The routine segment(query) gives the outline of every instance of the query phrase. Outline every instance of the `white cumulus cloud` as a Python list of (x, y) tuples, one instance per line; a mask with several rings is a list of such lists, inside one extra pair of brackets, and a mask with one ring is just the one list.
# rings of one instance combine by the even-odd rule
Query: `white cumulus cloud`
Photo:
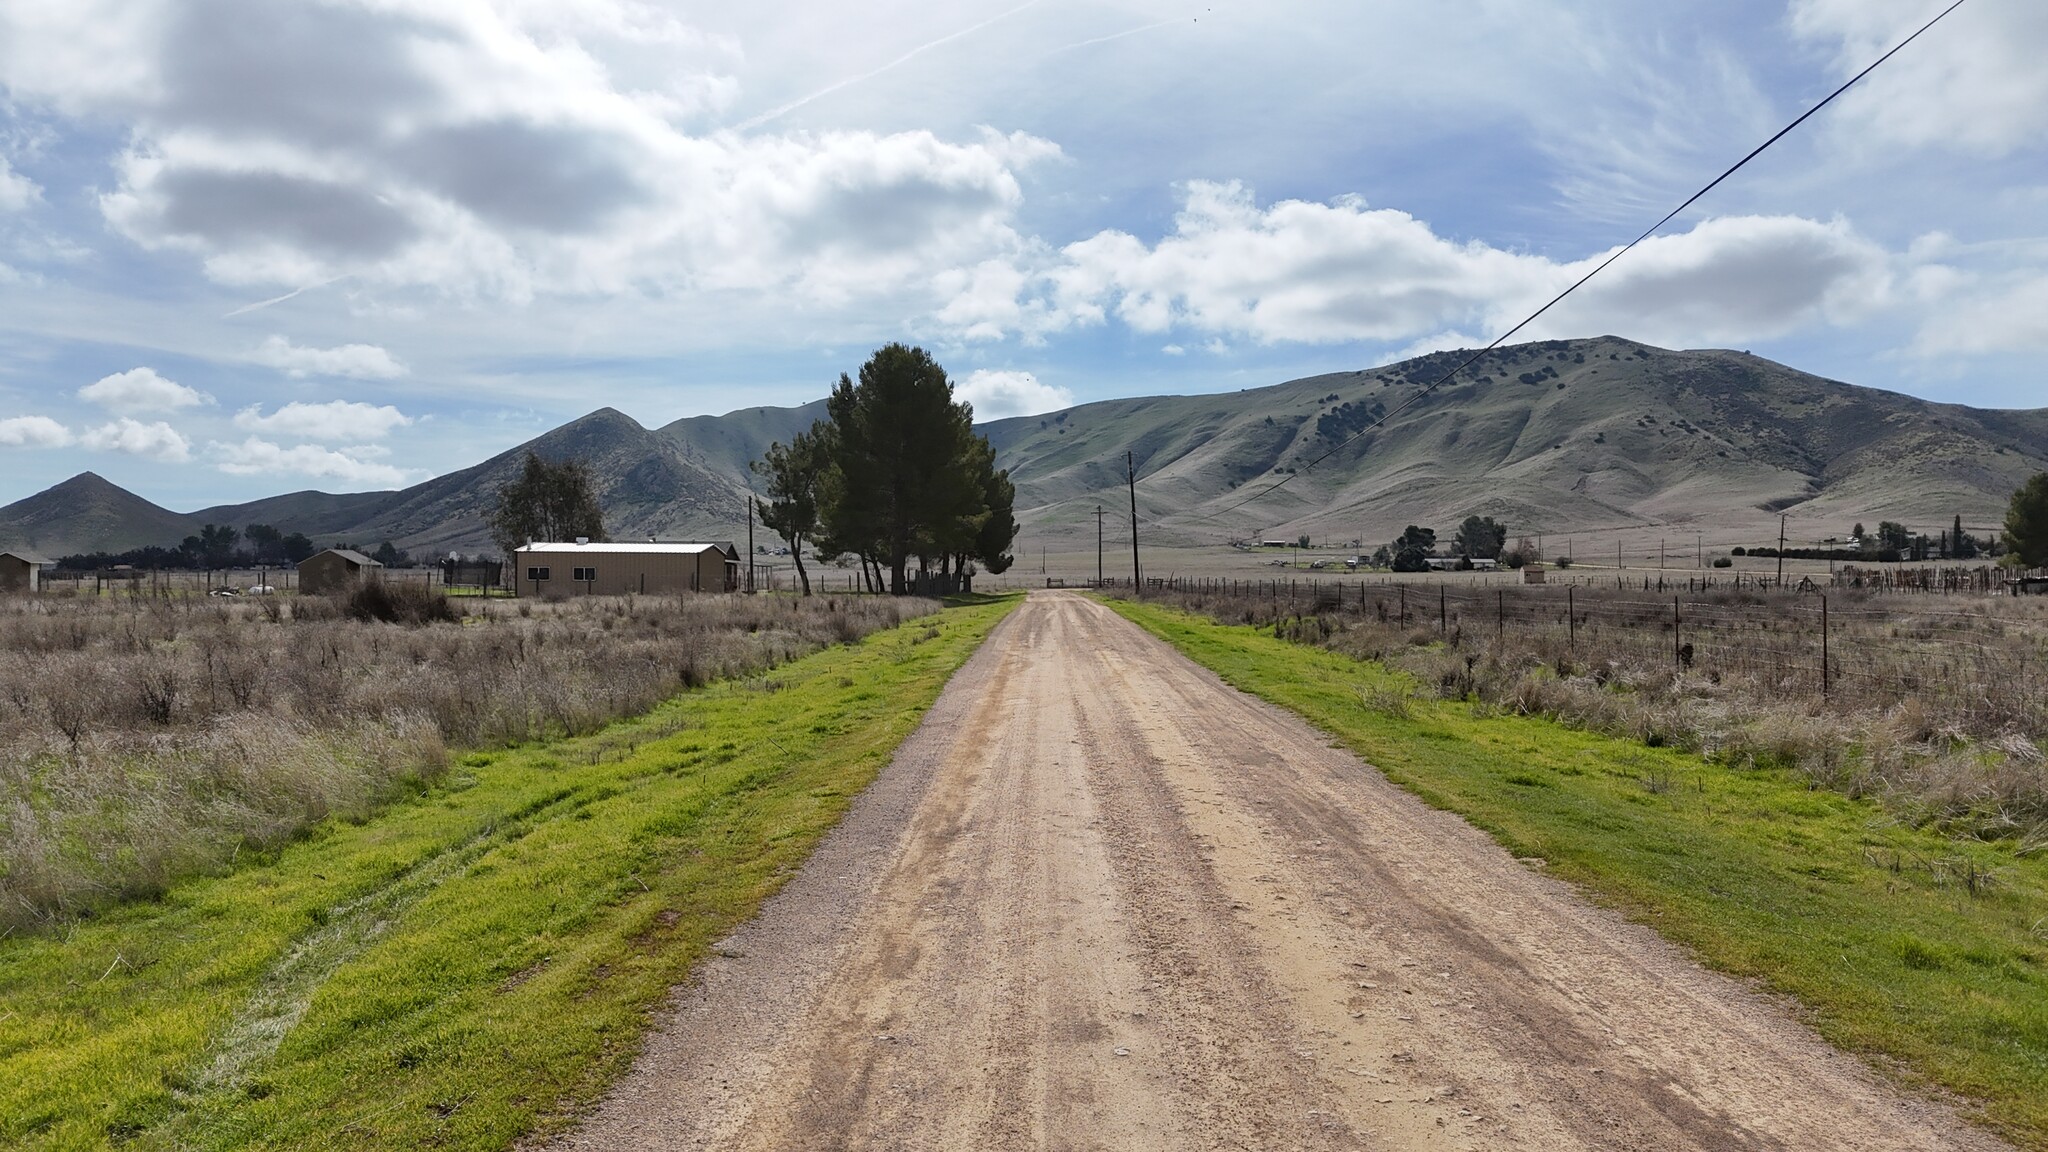
[[(1324, 203), (1286, 200), (1262, 208), (1240, 183), (1189, 183), (1172, 232), (1150, 244), (1128, 233), (1110, 230), (1069, 245), (1029, 276), (1013, 277), (1021, 296), (1006, 310), (994, 304), (985, 287), (1002, 279), (986, 272), (963, 286), (973, 303), (955, 316), (982, 327), (1002, 322), (1024, 335), (1117, 320), (1142, 333), (1177, 332), (1264, 342), (1423, 341), (1447, 332), (1503, 330), (1590, 269), (1605, 253), (1570, 262), (1445, 238), (1406, 211), (1373, 208), (1355, 197)], [(1687, 232), (1652, 239), (1611, 267), (1546, 321), (1544, 333), (1624, 333), (1643, 339), (1680, 345), (1727, 342), (1783, 333), (1808, 322), (1858, 319), (1888, 299), (1891, 271), (1887, 254), (1844, 222), (1747, 215), (1707, 220)]]
[(329, 348), (295, 346), (282, 335), (273, 335), (250, 354), (250, 359), (257, 363), (279, 369), (296, 379), (312, 375), (377, 380), (394, 379), (405, 375), (408, 369), (383, 348), (375, 345), (355, 343)]
[(107, 376), (78, 390), (78, 398), (118, 413), (169, 411), (211, 404), (213, 398), (209, 395), (167, 379), (148, 367), (140, 367)]
[(212, 442), (209, 446), (210, 456), (218, 469), (229, 474), (246, 475), (282, 473), (336, 480), (349, 485), (397, 487), (407, 482), (408, 474), (395, 466), (363, 460), (346, 452), (310, 444), (287, 446), (252, 436), (239, 443)]
[(20, 416), (0, 419), (0, 446), (45, 448), (64, 447), (74, 442), (74, 436), (66, 426), (51, 418), (40, 416)]
[(145, 423), (126, 417), (86, 431), (79, 438), (79, 443), (89, 449), (141, 456), (168, 463), (181, 463), (190, 459), (190, 442), (166, 422)]
[(24, 210), (41, 198), (41, 191), (38, 185), (12, 168), (6, 157), (0, 155), (0, 212), (16, 212)]
[(1071, 407), (1074, 403), (1073, 394), (1066, 388), (1045, 384), (1028, 371), (982, 369), (973, 372), (956, 386), (956, 396), (972, 405), (977, 421), (1036, 414)]
[(1977, 277), (1965, 277), (1944, 266), (1932, 267), (1942, 273), (1930, 294), (1935, 297), (1931, 310), (1913, 342), (1912, 351), (1923, 356), (2024, 352), (2048, 352), (2048, 273), (2029, 270), (2003, 272)]
[[(2026, 0), (1964, 5), (1844, 96), (1838, 113), (1850, 131), (1870, 140), (2002, 156), (2048, 139), (2048, 70), (2041, 66), (2042, 45), (2048, 44), (2048, 5)], [(1836, 71), (1844, 78), (1857, 72), (1919, 27), (1939, 8), (1922, 0), (1794, 0), (1790, 16), (1796, 34), (1834, 49)]]
[(378, 406), (360, 402), (334, 401), (324, 403), (290, 402), (268, 415), (262, 413), (260, 406), (251, 406), (236, 413), (232, 423), (243, 430), (292, 438), (348, 443), (382, 438), (395, 429), (413, 424), (413, 420), (394, 406)]
[(662, 299), (697, 289), (736, 289), (833, 302), (925, 291), (935, 272), (1014, 248), (1020, 170), (1059, 153), (1041, 138), (990, 131), (959, 141), (921, 130), (792, 132), (690, 131), (685, 121), (731, 100), (731, 83), (716, 72), (736, 59), (737, 48), (641, 3), (444, 3), (439, 0), (347, 0), (283, 5), (270, 0), (201, 0), (137, 7), (83, 0), (64, 5), (0, 4), (0, 69), (14, 98), (125, 125), (130, 140), (98, 205), (111, 227), (144, 247), (191, 252), (220, 283), (298, 287), (346, 276), (359, 285), (522, 301), (543, 292), (569, 295), (643, 293)]

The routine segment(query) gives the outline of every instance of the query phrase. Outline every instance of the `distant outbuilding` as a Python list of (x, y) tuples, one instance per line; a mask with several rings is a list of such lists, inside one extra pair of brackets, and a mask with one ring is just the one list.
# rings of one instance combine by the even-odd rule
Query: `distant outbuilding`
[(42, 569), (52, 566), (54, 562), (40, 556), (21, 550), (0, 551), (0, 593), (23, 594), (40, 592), (42, 580)]
[(300, 562), (297, 567), (299, 592), (308, 596), (346, 590), (365, 578), (375, 578), (383, 565), (370, 557), (352, 549), (327, 549)]
[(629, 593), (732, 592), (740, 587), (740, 554), (731, 542), (528, 543), (516, 551), (514, 579), (519, 596), (620, 595)]

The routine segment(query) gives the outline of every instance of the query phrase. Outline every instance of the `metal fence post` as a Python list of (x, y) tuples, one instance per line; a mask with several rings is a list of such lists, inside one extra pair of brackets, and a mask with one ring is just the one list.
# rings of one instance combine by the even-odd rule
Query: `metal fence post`
[(1682, 626), (1680, 603), (1680, 598), (1674, 594), (1674, 666), (1682, 672), (1684, 666), (1683, 653), (1681, 640)]
[(1820, 596), (1821, 608), (1822, 638), (1822, 657), (1821, 676), (1824, 702), (1830, 697), (1831, 690), (1828, 599), (1825, 593)]

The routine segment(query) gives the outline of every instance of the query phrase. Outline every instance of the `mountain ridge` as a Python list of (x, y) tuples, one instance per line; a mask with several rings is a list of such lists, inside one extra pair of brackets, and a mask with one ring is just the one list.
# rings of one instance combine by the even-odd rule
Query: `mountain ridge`
[[(1331, 372), (1232, 393), (1120, 398), (978, 424), (1017, 483), (1019, 521), (1040, 537), (1092, 539), (1095, 506), (1123, 507), (1124, 453), (1137, 460), (1139, 511), (1155, 544), (1214, 543), (1265, 535), (1381, 539), (1408, 523), (1451, 525), (1469, 514), (1492, 515), (1519, 530), (1550, 532), (1664, 524), (1762, 525), (1778, 515), (1946, 524), (1953, 515), (1994, 522), (2012, 488), (2048, 465), (2048, 410), (1974, 409), (1826, 379), (1738, 351), (1659, 349), (1614, 337), (1505, 346), (1480, 358), (1467, 374), (1374, 427), (1370, 426), (1470, 352), (1440, 352), (1375, 368)], [(182, 514), (161, 508), (88, 472), (0, 509), (0, 545), (31, 546), (50, 554), (174, 544), (204, 523), (268, 523), (327, 542), (392, 542), (417, 553), (490, 549), (482, 518), (497, 487), (511, 478), (528, 450), (590, 463), (613, 536), (744, 538), (745, 500), (759, 488), (746, 463), (825, 415), (821, 399), (791, 408), (755, 407), (648, 427), (606, 406), (474, 465), (401, 490), (347, 494), (300, 491)], [(1247, 495), (1286, 482), (1240, 508)]]

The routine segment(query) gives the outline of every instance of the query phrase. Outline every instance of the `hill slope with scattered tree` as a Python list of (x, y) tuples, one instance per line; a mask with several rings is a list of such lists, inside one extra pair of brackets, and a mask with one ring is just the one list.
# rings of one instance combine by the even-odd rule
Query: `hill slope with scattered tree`
[[(1518, 534), (1657, 524), (1755, 527), (1760, 541), (1780, 511), (1831, 522), (1898, 520), (1933, 533), (1960, 514), (1974, 528), (1998, 525), (2012, 491), (2048, 465), (2048, 410), (1989, 410), (1947, 405), (1821, 378), (1740, 351), (1667, 351), (1611, 337), (1519, 345), (1491, 352), (1463, 377), (1366, 432), (1464, 354), (1438, 353), (1375, 369), (1332, 373), (1235, 393), (1119, 399), (977, 425), (1016, 485), (1016, 513), (1026, 532), (1093, 544), (1095, 506), (1121, 506), (1124, 452), (1137, 456), (1140, 509), (1154, 543), (1214, 543), (1257, 536), (1389, 540), (1407, 523), (1454, 526), (1470, 515), (1492, 516)], [(417, 554), (489, 548), (484, 513), (530, 449), (547, 458), (588, 461), (613, 536), (744, 538), (746, 496), (764, 490), (747, 463), (806, 429), (825, 411), (821, 401), (794, 408), (754, 408), (651, 428), (605, 408), (477, 465), (398, 492), (335, 495), (307, 492), (189, 514), (170, 513), (88, 473), (0, 510), (0, 546), (25, 545), (48, 554), (175, 543), (205, 523), (269, 523), (325, 541), (392, 542)], [(1232, 511), (1248, 495), (1291, 474), (1287, 487)]]

